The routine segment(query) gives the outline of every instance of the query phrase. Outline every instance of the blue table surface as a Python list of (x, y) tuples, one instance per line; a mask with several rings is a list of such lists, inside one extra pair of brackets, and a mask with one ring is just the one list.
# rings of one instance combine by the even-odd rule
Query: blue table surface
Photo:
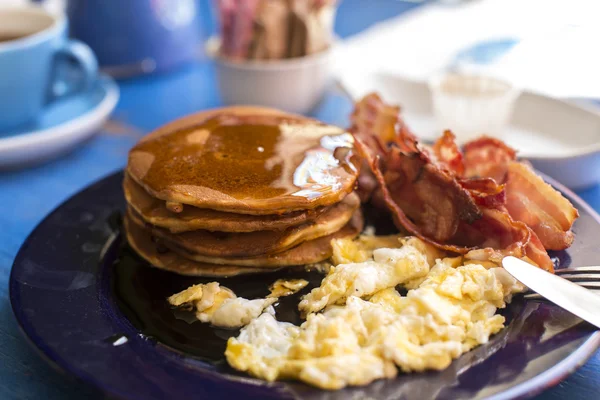
[[(0, 172), (0, 399), (60, 399), (101, 398), (94, 390), (55, 370), (45, 362), (25, 340), (16, 323), (8, 300), (8, 280), (11, 266), (20, 246), (27, 236), (46, 215), (65, 200), (99, 178), (124, 167), (128, 151), (135, 142), (146, 133), (171, 120), (196, 111), (221, 105), (215, 83), (214, 66), (205, 58), (166, 74), (141, 77), (120, 82), (121, 98), (110, 123), (94, 138), (63, 158), (41, 166), (20, 171)], [(358, 32), (375, 23), (416, 7), (414, 3), (390, 0), (369, 0), (368, 5), (366, 0), (345, 0), (340, 7), (335, 30), (342, 38)], [(582, 368), (566, 380), (537, 397), (544, 400), (571, 398), (578, 399), (600, 398), (600, 353), (596, 353)], [(327, 122), (346, 126), (352, 106), (348, 99), (330, 91), (313, 115)], [(600, 212), (600, 185), (577, 193), (596, 210)]]

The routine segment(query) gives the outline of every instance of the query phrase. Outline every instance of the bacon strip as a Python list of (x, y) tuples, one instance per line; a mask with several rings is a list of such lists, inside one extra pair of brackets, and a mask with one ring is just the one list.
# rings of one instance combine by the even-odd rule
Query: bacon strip
[(571, 228), (578, 215), (577, 211), (567, 199), (545, 182), (526, 164), (515, 161), (515, 151), (497, 139), (484, 137), (468, 143), (465, 147), (465, 155), (466, 175), (492, 178), (500, 183), (506, 183), (506, 208), (513, 219), (526, 223), (536, 234), (545, 249), (554, 250), (562, 250), (567, 248), (572, 244), (574, 237)]
[(506, 183), (506, 194), (505, 205), (508, 212), (513, 219), (524, 222), (534, 231), (545, 249), (554, 250), (562, 250), (568, 248), (574, 240), (574, 236), (571, 230), (572, 225), (578, 216), (578, 212), (567, 199), (545, 182), (526, 164), (514, 161), (515, 157), (515, 151), (496, 139), (490, 138), (481, 138), (469, 143), (465, 147), (465, 155), (466, 175), (492, 178), (498, 182)]
[(461, 246), (449, 245), (439, 242), (423, 234), (417, 225), (413, 223), (393, 199), (386, 183), (386, 181), (380, 167), (380, 161), (378, 157), (373, 158), (371, 153), (360, 139), (356, 137), (355, 146), (357, 150), (367, 161), (379, 184), (380, 193), (384, 203), (390, 210), (396, 226), (410, 234), (416, 236), (425, 241), (441, 249), (458, 253), (465, 253), (470, 250)]
[(506, 194), (505, 185), (500, 185), (496, 183), (496, 181), (490, 178), (471, 178), (469, 179), (459, 179), (459, 182), (462, 187), (468, 190), (476, 203), (481, 206), (488, 208), (499, 208), (504, 206), (506, 202)]
[(352, 124), (351, 132), (361, 135), (364, 142), (367, 136), (375, 136), (384, 143), (392, 142), (395, 138), (396, 134), (396, 125), (399, 120), (400, 107), (387, 105), (377, 93), (371, 93), (355, 104), (354, 110), (350, 117)]
[(484, 209), (484, 215), (482, 219), (469, 226), (464, 225), (457, 239), (469, 242), (470, 246), (470, 250), (466, 257), (471, 259), (488, 260), (499, 263), (504, 256), (511, 255), (519, 258), (525, 256), (525, 248), (529, 242), (531, 237), (531, 232), (524, 223), (513, 221), (507, 213), (502, 210), (494, 209)]
[(554, 264), (542, 243), (535, 232), (529, 228), (531, 231), (531, 237), (529, 242), (525, 250), (525, 255), (535, 263), (541, 268), (550, 272), (554, 273)]
[(575, 220), (579, 216), (578, 212), (566, 198), (544, 181), (527, 165), (519, 162), (510, 162), (508, 167), (506, 208), (513, 218), (526, 224), (536, 233), (544, 248), (554, 250), (560, 250), (568, 248), (572, 244), (574, 237), (571, 228)]
[[(369, 152), (369, 159), (380, 157), (384, 157), (387, 153), (387, 147), (386, 143), (392, 141), (396, 134), (396, 126), (399, 120), (399, 114), (400, 108), (385, 104), (377, 94), (373, 93), (366, 96), (356, 104), (353, 112), (350, 117), (352, 125), (349, 131), (358, 139), (364, 141), (363, 152)], [(377, 181), (366, 161), (363, 161), (358, 179), (357, 192), (363, 203), (369, 202), (377, 186)]]
[[(534, 262), (541, 268), (551, 272), (554, 272), (554, 265), (548, 254), (535, 233), (525, 223), (513, 220), (509, 214), (503, 209), (484, 209), (484, 217), (471, 226), (486, 240), (475, 247), (488, 253), (488, 259), (500, 264), (502, 257), (510, 255), (521, 258), (527, 257)], [(473, 258), (473, 250), (467, 256)]]
[[(395, 172), (395, 164), (388, 164), (387, 180), (381, 170), (378, 159), (369, 158), (369, 152), (364, 150), (364, 144), (358, 139), (356, 143), (359, 153), (365, 154), (375, 176), (379, 182), (381, 197), (392, 214), (396, 226), (443, 250), (467, 255), (470, 259), (490, 260), (499, 263), (504, 256), (511, 255), (518, 257), (528, 257), (540, 267), (549, 271), (553, 271), (553, 264), (534, 232), (523, 223), (518, 221), (514, 221), (504, 209), (483, 208), (481, 217), (469, 222), (465, 219), (456, 219), (456, 213), (452, 216), (448, 217), (448, 204), (439, 208), (437, 217), (434, 223), (426, 223), (422, 226), (412, 220), (406, 213), (418, 213), (419, 209), (414, 207), (414, 201), (419, 201), (418, 196), (414, 193), (397, 188), (395, 195), (392, 191), (394, 187), (394, 182), (390, 182), (390, 178)], [(438, 232), (444, 232), (445, 237), (453, 232), (445, 241)], [(442, 198), (448, 194), (444, 192), (442, 197), (436, 196), (431, 198)], [(431, 168), (426, 168), (428, 174), (432, 172)], [(447, 181), (442, 181), (443, 185), (447, 185)], [(428, 193), (435, 194), (435, 189)], [(448, 188), (450, 186), (438, 186)]]
[(464, 145), (464, 177), (470, 178), (475, 177), (486, 177), (494, 179), (497, 183), (503, 183), (505, 180), (507, 163), (516, 159), (516, 151), (508, 146), (500, 140), (494, 138), (483, 136)]
[(455, 136), (451, 131), (447, 130), (443, 132), (443, 136), (434, 143), (432, 150), (437, 158), (438, 164), (442, 164), (445, 168), (459, 176), (463, 176), (464, 174), (465, 166), (463, 160), (463, 155), (455, 141)]
[(535, 233), (526, 227), (530, 235), (527, 244), (518, 243), (512, 244), (506, 248), (498, 250), (492, 247), (481, 248), (477, 247), (465, 254), (465, 258), (472, 260), (485, 261), (491, 261), (500, 266), (503, 258), (510, 255), (526, 260), (549, 272), (554, 272), (554, 264)]
[(428, 160), (427, 156), (420, 152), (406, 153), (393, 146), (386, 161), (387, 170), (384, 175), (385, 185), (389, 190), (392, 199), (419, 228), (423, 235), (430, 237), (439, 242), (443, 242), (453, 237), (461, 220), (470, 223), (480, 218), (482, 214), (468, 192), (454, 178), (450, 173), (439, 168)]

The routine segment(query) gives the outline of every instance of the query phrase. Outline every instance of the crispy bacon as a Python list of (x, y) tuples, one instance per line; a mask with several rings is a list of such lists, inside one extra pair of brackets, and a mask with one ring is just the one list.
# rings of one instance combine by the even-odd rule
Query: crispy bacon
[(409, 130), (407, 126), (404, 122), (400, 122), (397, 126), (398, 130), (394, 143), (401, 151), (406, 152), (413, 152), (420, 153), (422, 157), (430, 158), (429, 154), (420, 145), (415, 135)]
[[(356, 104), (353, 112), (350, 117), (352, 124), (350, 131), (356, 138), (361, 140), (364, 144), (362, 148), (364, 152), (369, 152), (370, 158), (384, 157), (387, 153), (387, 143), (393, 140), (396, 135), (396, 126), (399, 120), (399, 114), (400, 108), (385, 104), (377, 94), (373, 93), (366, 96)], [(373, 193), (377, 187), (377, 181), (366, 161), (364, 161), (358, 178), (357, 192), (363, 203), (368, 202), (371, 198)]]
[(508, 146), (500, 140), (493, 138), (484, 136), (467, 143), (464, 147), (464, 176), (468, 178), (475, 177), (489, 177), (500, 183), (504, 182), (506, 173), (506, 168), (508, 163), (516, 159), (516, 151)]
[(483, 209), (483, 218), (470, 225), (465, 225), (461, 227), (461, 231), (456, 239), (469, 244), (469, 258), (478, 259), (474, 254), (487, 254), (487, 259), (495, 262), (502, 261), (496, 258), (511, 255), (522, 258), (525, 254), (525, 248), (529, 242), (532, 234), (525, 224), (512, 220), (508, 214), (502, 210), (494, 209)]
[[(391, 212), (395, 223), (397, 227), (441, 249), (461, 254), (466, 254), (471, 260), (483, 257), (498, 263), (505, 255), (513, 255), (519, 257), (530, 257), (538, 266), (553, 272), (553, 264), (542, 246), (534, 243), (530, 239), (535, 234), (523, 223), (514, 221), (504, 210), (484, 209), (482, 217), (470, 222), (464, 219), (457, 218), (456, 210), (449, 215), (448, 211), (452, 211), (454, 206), (449, 202), (433, 211), (438, 212), (434, 220), (421, 226), (410, 218), (407, 213), (422, 217), (419, 213), (420, 209), (414, 206), (419, 199), (414, 188), (404, 191), (389, 182), (390, 177), (396, 165), (388, 165), (387, 180), (381, 170), (379, 159), (369, 159), (369, 163), (380, 185), (380, 197)], [(358, 139), (356, 145), (361, 153), (370, 158), (370, 153), (364, 150), (364, 144)], [(441, 240), (440, 231), (446, 235), (453, 232), (447, 240)], [(435, 196), (435, 190), (432, 199), (444, 197)], [(397, 190), (395, 197), (393, 193), (394, 186)], [(431, 173), (430, 169), (427, 174)]]
[(459, 246), (441, 243), (423, 234), (418, 226), (408, 217), (400, 206), (393, 199), (383, 174), (380, 167), (380, 161), (378, 157), (373, 157), (372, 154), (361, 140), (356, 138), (355, 145), (360, 154), (364, 156), (372, 170), (379, 184), (380, 194), (378, 197), (390, 210), (395, 223), (397, 227), (441, 249), (458, 253), (464, 253), (469, 250)]
[(465, 150), (466, 175), (491, 178), (500, 183), (505, 183), (506, 187), (505, 207), (513, 219), (526, 223), (536, 234), (545, 249), (554, 250), (562, 250), (568, 248), (575, 238), (570, 228), (578, 216), (578, 212), (567, 199), (545, 182), (527, 164), (515, 161), (515, 151), (496, 139), (488, 138), (481, 138), (467, 144)]
[[(483, 137), (467, 144), (463, 154), (456, 144), (452, 133), (448, 130), (431, 148), (420, 144), (399, 116), (392, 119), (389, 106), (385, 106), (378, 96), (370, 96), (359, 103), (359, 109), (353, 115), (353, 131), (358, 149), (379, 185), (373, 200), (383, 204), (390, 210), (397, 227), (441, 249), (465, 255), (472, 260), (488, 260), (499, 263), (504, 256), (511, 255), (526, 259), (549, 271), (553, 271), (553, 264), (545, 249), (563, 249), (569, 246), (574, 238), (570, 228), (578, 214), (569, 202), (525, 165), (515, 161), (515, 151), (495, 138)], [(395, 137), (390, 135), (390, 128), (394, 127)], [(385, 116), (378, 116), (377, 112), (383, 112)]]
[(531, 231), (531, 237), (529, 242), (526, 247), (525, 252), (525, 256), (530, 259), (535, 263), (541, 268), (550, 272), (554, 272), (554, 263), (550, 258), (545, 248), (535, 232), (529, 228)]
[(385, 185), (388, 189), (392, 199), (419, 228), (423, 235), (430, 237), (439, 242), (446, 241), (454, 236), (460, 222), (464, 221), (471, 223), (481, 217), (481, 213), (468, 192), (455, 180), (451, 174), (430, 162), (426, 155), (420, 152), (404, 153), (396, 147), (392, 147), (386, 161), (387, 169), (384, 175)]
[(541, 243), (533, 231), (528, 243), (524, 246), (524, 250), (516, 246), (510, 246), (509, 248), (501, 250), (497, 250), (489, 247), (485, 248), (477, 248), (466, 253), (465, 255), (465, 259), (479, 261), (490, 261), (497, 265), (501, 265), (501, 262), (504, 257), (510, 255), (520, 258), (541, 268), (549, 272), (554, 272), (554, 264), (546, 251), (541, 244)]
[(506, 201), (506, 194), (505, 185), (500, 185), (494, 180), (490, 178), (465, 178), (457, 180), (461, 186), (469, 191), (475, 202), (479, 205), (488, 208), (499, 208), (505, 205)]
[(377, 189), (378, 185), (377, 181), (369, 166), (364, 164), (361, 168), (357, 181), (357, 185), (355, 190), (359, 197), (362, 203), (366, 203), (373, 200), (375, 196), (373, 196)]
[(511, 162), (508, 166), (506, 208), (513, 218), (526, 224), (536, 233), (544, 248), (554, 250), (560, 250), (568, 248), (573, 242), (574, 236), (571, 230), (572, 225), (579, 214), (569, 201), (537, 175), (530, 167), (523, 163), (517, 162)]
[(502, 210), (496, 209), (481, 209), (482, 218), (470, 224), (462, 224), (457, 232), (456, 236), (452, 238), (455, 243), (462, 245), (470, 251), (482, 248), (491, 248), (511, 255), (522, 256), (525, 247), (530, 239), (530, 232), (525, 224), (512, 220), (508, 214)]
[[(519, 258), (526, 257), (530, 259), (540, 267), (551, 272), (554, 270), (554, 265), (537, 236), (525, 223), (513, 220), (509, 214), (503, 209), (489, 209), (483, 209), (484, 217), (467, 228), (476, 232), (483, 241), (479, 243), (471, 242), (473, 250), (467, 252), (467, 258), (475, 259), (475, 254), (479, 253), (479, 257), (485, 253), (487, 259), (499, 264), (504, 256), (512, 255)], [(461, 232), (458, 239), (464, 240), (467, 237), (466, 232)]]
[(366, 142), (367, 136), (375, 136), (383, 143), (392, 142), (396, 135), (396, 125), (399, 120), (400, 107), (387, 105), (377, 93), (371, 93), (355, 104), (354, 110), (350, 117), (352, 123), (351, 132), (361, 135), (362, 140)]
[(463, 176), (465, 168), (463, 160), (463, 155), (455, 141), (455, 136), (451, 131), (447, 130), (443, 133), (442, 137), (435, 142), (432, 149), (437, 159), (438, 163), (459, 176)]

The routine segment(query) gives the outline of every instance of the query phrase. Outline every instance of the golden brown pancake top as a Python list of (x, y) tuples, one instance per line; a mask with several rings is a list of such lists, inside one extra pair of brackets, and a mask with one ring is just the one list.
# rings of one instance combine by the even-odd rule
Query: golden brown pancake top
[(340, 200), (353, 189), (357, 174), (352, 153), (353, 137), (339, 128), (322, 124), (313, 120), (258, 108), (239, 109), (233, 108), (194, 116), (161, 129), (140, 142), (130, 152), (128, 170), (132, 177), (156, 198), (224, 211), (254, 214), (280, 213), (332, 204)]

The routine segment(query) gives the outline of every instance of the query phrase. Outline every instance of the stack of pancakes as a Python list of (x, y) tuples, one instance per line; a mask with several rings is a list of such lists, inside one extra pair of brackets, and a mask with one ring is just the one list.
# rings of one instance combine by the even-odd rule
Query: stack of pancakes
[(355, 237), (363, 228), (359, 197), (353, 192), (358, 174), (351, 135), (338, 128), (309, 119), (269, 109), (250, 107), (232, 107), (192, 115), (165, 126), (147, 136), (130, 151), (124, 186), (128, 208), (124, 224), (128, 242), (144, 258), (154, 266), (187, 275), (223, 276), (270, 271), (284, 267), (312, 264), (328, 259), (331, 255), (331, 239)]

